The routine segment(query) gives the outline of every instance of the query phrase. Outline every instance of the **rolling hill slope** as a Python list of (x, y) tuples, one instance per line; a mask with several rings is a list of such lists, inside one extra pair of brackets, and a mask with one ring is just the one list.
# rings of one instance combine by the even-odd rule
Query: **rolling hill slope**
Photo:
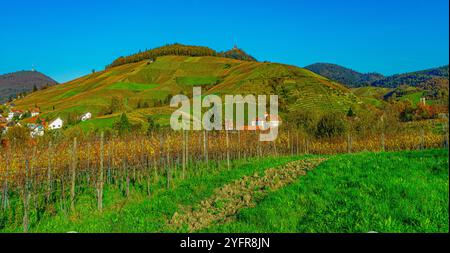
[[(193, 86), (202, 86), (202, 93), (222, 95), (229, 94), (279, 94), (280, 111), (285, 112), (296, 110), (312, 110), (345, 111), (351, 106), (361, 101), (347, 88), (305, 69), (281, 64), (244, 61), (227, 58), (207, 56), (198, 57), (182, 56), (163, 56), (154, 61), (142, 61), (109, 68), (104, 71), (91, 74), (66, 83), (33, 93), (20, 100), (15, 101), (17, 107), (25, 109), (35, 105), (40, 106), (43, 117), (52, 118), (59, 116), (67, 118), (71, 115), (79, 115), (88, 111), (92, 112), (95, 119), (88, 123), (82, 123), (103, 125), (102, 122), (112, 122), (110, 117), (115, 117), (122, 112), (127, 112), (132, 121), (145, 121), (146, 115), (153, 115), (162, 124), (167, 123), (171, 113), (174, 109), (168, 106), (168, 102), (171, 96), (180, 93), (191, 95)], [(118, 109), (112, 112), (108, 112), (113, 98), (120, 102)]]

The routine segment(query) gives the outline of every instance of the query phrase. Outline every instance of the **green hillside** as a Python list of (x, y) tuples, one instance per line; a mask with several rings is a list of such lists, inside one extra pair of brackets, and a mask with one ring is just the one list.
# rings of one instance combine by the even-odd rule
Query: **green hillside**
[(373, 105), (380, 108), (385, 104), (384, 98), (385, 94), (386, 94), (392, 90), (393, 89), (381, 87), (365, 86), (363, 87), (353, 88), (352, 91), (355, 95), (361, 98), (365, 103)]
[[(147, 115), (154, 115), (160, 124), (167, 124), (171, 113), (174, 109), (170, 108), (168, 104), (172, 95), (182, 93), (191, 96), (193, 86), (202, 86), (202, 94), (279, 94), (280, 112), (285, 113), (295, 110), (309, 110), (346, 111), (349, 107), (360, 103), (359, 99), (347, 88), (302, 68), (280, 64), (238, 60), (213, 56), (196, 57), (184, 56), (162, 56), (153, 61), (142, 61), (109, 68), (104, 71), (91, 74), (63, 84), (33, 93), (15, 102), (18, 108), (26, 109), (36, 106), (41, 108), (42, 116), (49, 119), (59, 116), (66, 120), (69, 116), (78, 116), (87, 111), (91, 112), (98, 122), (111, 122), (110, 118), (115, 117), (122, 112), (127, 112), (131, 120), (144, 122)], [(113, 97), (118, 104), (114, 111), (110, 111)]]

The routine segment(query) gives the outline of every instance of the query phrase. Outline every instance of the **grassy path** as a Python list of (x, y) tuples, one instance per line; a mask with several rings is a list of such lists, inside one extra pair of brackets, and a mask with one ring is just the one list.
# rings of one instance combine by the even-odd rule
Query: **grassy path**
[(250, 176), (246, 176), (229, 184), (227, 184), (215, 190), (214, 194), (193, 207), (185, 207), (186, 210), (181, 213), (176, 212), (172, 218), (169, 224), (175, 230), (189, 232), (193, 232), (207, 227), (213, 224), (226, 221), (234, 216), (240, 209), (254, 206), (258, 200), (260, 200), (270, 192), (281, 188), (297, 180), (299, 176), (306, 175), (307, 171), (311, 170), (325, 160), (324, 158), (318, 158), (314, 159), (309, 159), (291, 162), (282, 166), (265, 170), (262, 175), (255, 173)]

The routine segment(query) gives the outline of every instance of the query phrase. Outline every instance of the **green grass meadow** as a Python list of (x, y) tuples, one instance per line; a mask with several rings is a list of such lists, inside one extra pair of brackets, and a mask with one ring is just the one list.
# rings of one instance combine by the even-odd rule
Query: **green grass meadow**
[(143, 91), (148, 90), (154, 88), (158, 86), (157, 84), (150, 84), (136, 83), (122, 82), (118, 82), (108, 86), (108, 89), (113, 90), (122, 90), (139, 91)]
[(429, 150), (427, 151), (412, 151), (392, 153), (365, 153), (335, 156), (327, 161), (303, 178), (291, 185), (271, 194), (254, 208), (242, 210), (234, 222), (209, 228), (206, 232), (326, 232), (338, 233), (345, 232), (356, 232), (365, 233), (371, 231), (387, 233), (410, 232), (449, 232), (449, 195), (448, 150)]

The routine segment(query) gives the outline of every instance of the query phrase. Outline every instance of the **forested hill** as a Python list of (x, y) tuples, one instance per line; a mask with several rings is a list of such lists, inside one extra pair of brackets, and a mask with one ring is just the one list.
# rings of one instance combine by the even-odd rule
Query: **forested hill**
[(28, 93), (34, 89), (40, 89), (43, 87), (52, 86), (58, 83), (51, 78), (39, 72), (35, 71), (19, 71), (17, 72), (1, 75), (0, 76), (0, 103), (3, 103), (10, 98), (13, 98), (20, 94), (24, 93)]
[(401, 74), (390, 76), (372, 83), (372, 86), (393, 88), (397, 87), (401, 85), (407, 85), (416, 87), (430, 80), (437, 78), (444, 78), (449, 79), (449, 66), (447, 65), (445, 66), (419, 71)]
[(374, 82), (383, 79), (384, 77), (383, 75), (376, 73), (361, 73), (348, 68), (343, 67), (335, 64), (325, 63), (317, 63), (304, 67), (307, 69), (315, 73), (346, 85), (347, 86), (352, 88), (366, 86), (370, 86)]
[(227, 58), (230, 58), (238, 60), (247, 61), (257, 61), (255, 58), (245, 52), (241, 49), (240, 49), (235, 46), (234, 48), (228, 51), (221, 53), (220, 52), (220, 56)]
[(203, 56), (213, 56), (229, 58), (240, 60), (249, 61), (256, 61), (256, 59), (246, 53), (241, 49), (235, 48), (231, 50), (224, 52), (218, 52), (208, 47), (200, 46), (193, 46), (176, 43), (174, 44), (168, 45), (136, 53), (129, 56), (122, 56), (113, 61), (111, 64), (106, 67), (108, 69), (113, 67), (120, 66), (126, 64), (139, 62), (145, 60), (155, 60), (157, 57), (162, 56), (174, 55), (175, 56), (190, 56), (194, 57)]
[(341, 83), (349, 87), (353, 88), (367, 86), (374, 86), (379, 87), (394, 88), (405, 85), (416, 87), (431, 80), (438, 79), (448, 79), (449, 77), (448, 65), (430, 69), (394, 75), (386, 77), (380, 74), (374, 73), (368, 73), (364, 74), (338, 65), (326, 63), (317, 63), (304, 67), (307, 69), (315, 73)]

